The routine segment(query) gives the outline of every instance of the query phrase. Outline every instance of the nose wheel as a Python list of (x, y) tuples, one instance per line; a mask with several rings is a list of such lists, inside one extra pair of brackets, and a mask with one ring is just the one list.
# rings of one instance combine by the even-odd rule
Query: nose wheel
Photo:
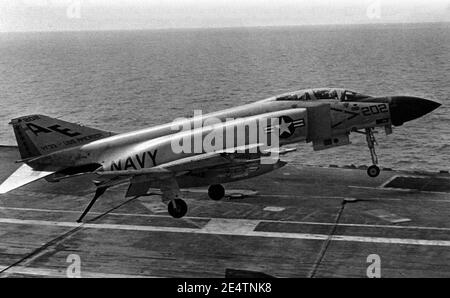
[(380, 172), (380, 168), (376, 165), (371, 165), (373, 166), (368, 167), (367, 172), (368, 176), (372, 177), (376, 177), (378, 176)]
[(188, 207), (185, 201), (181, 199), (173, 199), (175, 200), (171, 200), (168, 204), (168, 212), (172, 217), (176, 218), (180, 218), (186, 215), (188, 208)]
[(208, 187), (208, 196), (213, 200), (221, 200), (225, 195), (225, 191), (224, 187), (220, 184), (214, 184)]
[(372, 164), (369, 168), (368, 166), (367, 172), (368, 176), (373, 177), (377, 177), (380, 173), (380, 169), (378, 166), (378, 158), (375, 150), (375, 146), (377, 143), (372, 128), (366, 128), (365, 131), (366, 139), (373, 165)]

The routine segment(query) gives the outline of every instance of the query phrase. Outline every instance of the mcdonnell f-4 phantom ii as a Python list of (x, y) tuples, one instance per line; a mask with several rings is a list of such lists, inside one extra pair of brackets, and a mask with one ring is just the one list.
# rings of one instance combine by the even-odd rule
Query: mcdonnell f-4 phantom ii
[(296, 91), (216, 112), (177, 120), (171, 123), (119, 134), (88, 127), (41, 115), (30, 115), (11, 120), (21, 158), (18, 162), (23, 164), (0, 185), (0, 193), (4, 193), (42, 178), (54, 182), (81, 175), (90, 174), (96, 187), (95, 195), (79, 218), (80, 223), (98, 198), (110, 187), (125, 183), (129, 184), (126, 197), (145, 196), (151, 188), (160, 189), (170, 215), (179, 219), (187, 213), (188, 207), (181, 195), (180, 188), (208, 186), (208, 196), (214, 200), (220, 200), (225, 194), (223, 183), (254, 177), (271, 171), (286, 165), (278, 156), (297, 149), (284, 146), (301, 142), (312, 143), (314, 150), (322, 150), (350, 144), (349, 134), (353, 132), (365, 135), (372, 162), (366, 173), (371, 177), (376, 177), (380, 172), (375, 146), (374, 128), (384, 128), (386, 134), (392, 134), (392, 126), (398, 126), (427, 114), (440, 106), (437, 102), (422, 98), (406, 96), (370, 96), (349, 90), (334, 88), (323, 88)]

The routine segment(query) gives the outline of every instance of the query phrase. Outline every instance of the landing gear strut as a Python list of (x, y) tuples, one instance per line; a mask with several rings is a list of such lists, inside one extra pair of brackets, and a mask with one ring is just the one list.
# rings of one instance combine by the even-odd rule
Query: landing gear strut
[(171, 216), (175, 218), (180, 218), (187, 214), (188, 208), (188, 207), (185, 201), (181, 199), (172, 199), (168, 204), (168, 212)]
[(378, 158), (375, 150), (375, 146), (377, 143), (372, 128), (366, 128), (365, 131), (366, 139), (368, 147), (370, 152), (373, 165), (369, 167), (368, 166), (367, 172), (368, 176), (372, 177), (376, 177), (378, 176), (380, 172), (380, 168), (378, 166)]
[(208, 196), (213, 200), (219, 200), (223, 198), (225, 194), (225, 191), (224, 187), (220, 184), (212, 184), (208, 189)]

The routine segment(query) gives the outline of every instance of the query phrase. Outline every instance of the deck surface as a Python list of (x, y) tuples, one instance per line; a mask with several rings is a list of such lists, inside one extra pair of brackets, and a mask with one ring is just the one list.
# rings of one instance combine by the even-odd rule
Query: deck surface
[[(369, 178), (363, 170), (355, 169), (308, 167), (296, 168), (288, 166), (263, 176), (226, 185), (227, 192), (234, 195), (219, 202), (208, 200), (205, 189), (183, 190), (190, 211), (184, 219), (173, 219), (167, 213), (158, 193), (131, 200), (124, 198), (126, 185), (110, 189), (97, 202), (82, 225), (75, 222), (92, 197), (94, 189), (89, 177), (80, 177), (57, 183), (39, 181), (0, 196), (0, 277), (36, 276), (65, 277), (70, 263), (70, 255), (77, 254), (81, 260), (81, 277), (224, 277), (226, 269), (246, 270), (260, 272), (277, 277), (366, 277), (369, 255), (379, 255), (381, 263), (381, 277), (450, 277), (450, 176), (445, 173), (410, 173), (384, 170), (378, 178)], [(12, 161), (19, 159), (15, 147), (0, 147), (0, 182), (5, 179), (19, 166)]]

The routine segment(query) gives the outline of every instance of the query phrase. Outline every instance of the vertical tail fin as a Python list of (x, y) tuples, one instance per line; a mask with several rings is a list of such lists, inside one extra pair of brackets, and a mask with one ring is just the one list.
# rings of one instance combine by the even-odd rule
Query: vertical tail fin
[(113, 135), (113, 133), (100, 130), (42, 115), (30, 115), (23, 117), (12, 119), (10, 125), (12, 123), (20, 154), (22, 159), (35, 157), (68, 148), (78, 146)]

